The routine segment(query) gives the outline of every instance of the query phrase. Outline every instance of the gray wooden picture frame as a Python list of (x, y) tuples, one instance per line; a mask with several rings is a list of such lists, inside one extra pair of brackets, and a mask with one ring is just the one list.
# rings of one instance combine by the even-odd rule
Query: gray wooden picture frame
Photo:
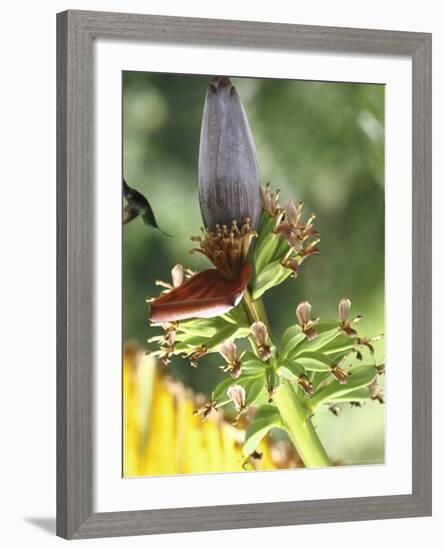
[[(431, 76), (431, 34), (421, 33), (234, 21), (81, 11), (67, 11), (57, 15), (57, 359), (57, 534), (66, 539), (290, 525), (431, 515)], [(93, 513), (93, 440), (92, 425), (93, 395), (93, 211), (93, 43), (96, 38), (211, 45), (229, 44), (238, 47), (409, 56), (412, 60), (412, 102), (413, 132), (412, 144), (413, 264), (403, 268), (412, 269), (413, 285), (412, 303), (413, 311), (412, 349), (413, 379), (412, 416), (412, 494), (403, 495), (185, 508), (101, 513)]]

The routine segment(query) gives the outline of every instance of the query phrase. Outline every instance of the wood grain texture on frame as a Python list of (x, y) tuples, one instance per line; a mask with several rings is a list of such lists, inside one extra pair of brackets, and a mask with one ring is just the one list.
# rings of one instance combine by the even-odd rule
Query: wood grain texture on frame
[[(68, 11), (57, 15), (57, 534), (67, 539), (303, 524), (422, 516), (431, 514), (431, 131), (431, 34), (421, 33), (218, 20), (100, 12)], [(412, 270), (413, 280), (412, 417), (412, 494), (388, 496), (173, 509), (93, 513), (92, 439), (93, 379), (93, 222), (94, 200), (92, 171), (93, 159), (93, 42), (97, 37), (127, 40), (146, 40), (167, 43), (187, 43), (259, 48), (410, 56), (412, 60), (413, 172), (413, 261)]]

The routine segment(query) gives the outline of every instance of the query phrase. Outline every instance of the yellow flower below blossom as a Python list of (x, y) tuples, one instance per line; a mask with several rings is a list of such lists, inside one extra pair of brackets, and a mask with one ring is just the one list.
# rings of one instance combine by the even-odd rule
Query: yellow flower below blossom
[(245, 467), (245, 458), (242, 454), (242, 446), (245, 432), (225, 420), (218, 411), (213, 411), (204, 422), (192, 413), (202, 403), (192, 392), (181, 384), (170, 379), (156, 363), (155, 358), (146, 355), (137, 349), (127, 345), (124, 356), (124, 460), (123, 469), (125, 477), (227, 472), (240, 472), (246, 469), (272, 470), (284, 467), (293, 467), (297, 464), (286, 462), (286, 455), (282, 464), (281, 446), (277, 445), (273, 451), (267, 439), (262, 442), (257, 450), (257, 456), (261, 455), (260, 460), (250, 456)]

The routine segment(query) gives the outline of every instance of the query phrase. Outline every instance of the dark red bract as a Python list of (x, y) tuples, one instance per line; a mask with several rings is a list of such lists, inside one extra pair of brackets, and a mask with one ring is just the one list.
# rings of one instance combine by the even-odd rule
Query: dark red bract
[(178, 287), (152, 301), (150, 318), (151, 322), (160, 324), (192, 318), (209, 318), (226, 313), (239, 303), (247, 287), (251, 273), (251, 268), (249, 264), (244, 264), (237, 279), (229, 280), (223, 277), (217, 269), (210, 269), (197, 273)]

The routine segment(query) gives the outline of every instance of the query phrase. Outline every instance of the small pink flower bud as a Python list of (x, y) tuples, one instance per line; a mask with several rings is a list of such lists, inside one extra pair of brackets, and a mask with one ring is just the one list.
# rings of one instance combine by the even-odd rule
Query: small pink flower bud
[(349, 319), (351, 306), (351, 300), (347, 298), (342, 298), (339, 303), (338, 308), (341, 329), (350, 337), (357, 337), (357, 332), (352, 325), (360, 321), (362, 317), (358, 316), (352, 320)]
[(230, 371), (231, 376), (235, 379), (239, 377), (241, 373), (241, 364), (242, 366), (241, 357), (237, 353), (237, 348), (234, 342), (227, 340), (221, 344), (219, 348), (219, 352), (226, 361), (227, 363), (226, 367), (221, 367), (225, 372)]
[(262, 345), (267, 343), (268, 335), (267, 327), (266, 326), (263, 322), (259, 321), (257, 321), (252, 324), (250, 328), (250, 331), (255, 340), (258, 345)]
[(311, 320), (311, 314), (312, 308), (310, 303), (306, 301), (304, 301), (299, 304), (296, 309), (296, 314), (300, 325), (304, 325), (310, 322)]
[(177, 264), (172, 268), (171, 273), (173, 287), (176, 288), (180, 286), (183, 283), (184, 279), (184, 269), (182, 265), (181, 264)]
[(290, 200), (285, 204), (285, 208), (286, 218), (290, 226), (294, 227), (298, 224), (300, 216), (300, 211), (295, 207), (294, 202)]
[(350, 311), (351, 306), (351, 302), (348, 298), (344, 298), (340, 300), (338, 308), (340, 321), (345, 324), (347, 320), (348, 322)]
[(232, 363), (236, 361), (237, 357), (237, 348), (234, 342), (227, 340), (220, 345), (219, 352), (228, 363)]
[(313, 327), (318, 323), (319, 319), (311, 320), (311, 305), (308, 301), (304, 301), (299, 304), (296, 309), (296, 315), (303, 332), (309, 340), (314, 340), (318, 335), (318, 331)]
[(246, 396), (245, 391), (243, 387), (237, 384), (230, 386), (227, 391), (227, 394), (233, 403), (237, 411), (240, 412), (245, 408)]
[(250, 328), (250, 332), (254, 339), (257, 345), (261, 357), (265, 362), (271, 357), (271, 352), (270, 347), (268, 343), (268, 331), (266, 326), (262, 321), (257, 321), (252, 324)]

